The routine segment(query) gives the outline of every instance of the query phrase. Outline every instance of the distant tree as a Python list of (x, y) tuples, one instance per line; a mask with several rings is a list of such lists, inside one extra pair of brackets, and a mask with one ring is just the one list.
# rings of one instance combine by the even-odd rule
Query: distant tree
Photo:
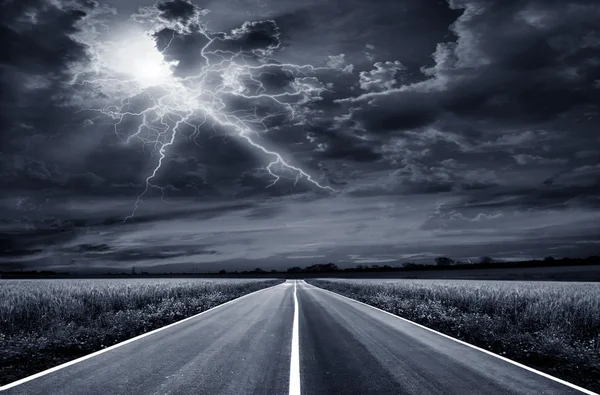
[(337, 265), (333, 263), (326, 263), (328, 264), (319, 265), (321, 271), (338, 271), (339, 269)]
[(482, 256), (479, 260), (479, 264), (490, 264), (494, 263), (494, 259), (488, 256)]
[(275, 269), (273, 269), (269, 272), (273, 273), (277, 273), (278, 271)]
[(306, 266), (303, 271), (308, 272), (316, 272), (318, 270), (318, 266), (316, 264), (312, 264), (314, 265)]
[(545, 262), (554, 262), (555, 260), (556, 259), (552, 256), (547, 256), (542, 260)]
[(439, 257), (435, 258), (435, 261), (438, 266), (449, 266), (453, 264), (454, 264), (454, 260), (453, 260), (450, 258), (443, 256), (441, 257)]
[(330, 272), (339, 270), (336, 264), (332, 263), (328, 263), (326, 264), (315, 264), (305, 267), (304, 270), (306, 272)]
[(227, 274), (227, 271), (223, 269), (219, 271), (218, 274)]
[(292, 267), (287, 269), (288, 274), (289, 273), (293, 273), (302, 272), (302, 269), (303, 268), (295, 266), (297, 267)]
[(256, 268), (251, 272), (258, 273), (263, 273), (266, 271), (260, 268)]

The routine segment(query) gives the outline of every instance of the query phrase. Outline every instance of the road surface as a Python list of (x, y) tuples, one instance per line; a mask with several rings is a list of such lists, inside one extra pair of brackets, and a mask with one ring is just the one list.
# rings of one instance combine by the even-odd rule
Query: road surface
[(526, 394), (567, 395), (584, 393), (575, 389), (370, 307), (299, 281), (289, 281), (223, 305), (194, 318), (7, 389), (5, 394), (274, 394), (306, 395), (321, 394), (371, 394), (522, 395)]

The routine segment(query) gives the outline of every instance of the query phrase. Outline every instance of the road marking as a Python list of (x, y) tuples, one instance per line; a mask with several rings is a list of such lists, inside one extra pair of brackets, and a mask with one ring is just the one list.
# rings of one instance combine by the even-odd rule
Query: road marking
[(379, 311), (396, 318), (414, 325), (431, 332), (479, 351), (529, 371), (584, 393), (590, 395), (600, 395), (599, 394), (573, 384), (561, 379), (535, 369), (487, 350), (468, 343), (437, 331), (412, 321), (363, 302), (353, 299), (329, 290), (311, 285), (302, 280), (306, 284), (310, 286), (330, 293), (335, 295), (366, 306)]
[(275, 287), (271, 286), (253, 292), (231, 300), (222, 304), (218, 305), (200, 313), (165, 326), (124, 341), (74, 360), (65, 363), (13, 382), (0, 387), (0, 391), (4, 391), (27, 382), (57, 371), (67, 367), (81, 362), (127, 344), (151, 335), (200, 316), (213, 310), (237, 301), (257, 293)]
[(291, 350), (290, 366), (289, 395), (301, 395), (300, 384), (300, 373), (299, 350), (299, 327), (298, 320), (299, 312), (297, 294), (297, 281), (294, 281), (294, 292), (293, 296), (294, 300), (294, 311), (293, 326)]

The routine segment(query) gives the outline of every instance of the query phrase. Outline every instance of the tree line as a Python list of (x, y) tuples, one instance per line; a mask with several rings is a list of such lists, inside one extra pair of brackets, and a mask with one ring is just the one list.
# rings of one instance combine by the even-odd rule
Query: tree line
[[(460, 269), (493, 268), (534, 267), (563, 266), (588, 265), (595, 265), (600, 264), (600, 256), (591, 256), (584, 258), (572, 258), (568, 257), (556, 258), (549, 256), (542, 259), (509, 262), (498, 260), (488, 256), (483, 256), (475, 260), (462, 261), (453, 259), (446, 256), (441, 256), (434, 259), (436, 265), (426, 264), (420, 264), (412, 262), (406, 262), (398, 266), (382, 265), (358, 265), (354, 267), (340, 268), (334, 263), (318, 264), (314, 264), (304, 267), (295, 266), (284, 270), (271, 270), (270, 273), (321, 273), (344, 272), (386, 272), (420, 270), (445, 270)], [(266, 273), (270, 272), (259, 268), (250, 271), (234, 272), (223, 270), (219, 271), (219, 274), (239, 274)]]
[[(420, 264), (412, 262), (405, 262), (397, 266), (383, 265), (374, 264), (369, 266), (360, 264), (354, 267), (340, 268), (336, 263), (314, 264), (304, 267), (296, 266), (281, 270), (265, 270), (259, 267), (252, 270), (234, 271), (221, 270), (217, 272), (205, 272), (195, 269), (190, 272), (149, 273), (145, 271), (137, 272), (136, 268), (132, 267), (131, 272), (111, 272), (95, 275), (100, 276), (113, 275), (123, 277), (163, 276), (184, 275), (198, 276), (207, 275), (246, 275), (320, 273), (386, 272), (405, 271), (416, 271), (501, 268), (536, 267), (600, 265), (600, 256), (591, 256), (584, 258), (572, 258), (568, 257), (556, 258), (549, 256), (543, 259), (507, 262), (486, 256), (480, 257), (474, 261), (470, 260), (466, 262), (443, 256), (434, 258), (435, 264)], [(65, 272), (27, 270), (13, 271), (0, 271), (0, 278), (57, 278), (77, 276), (77, 274)]]

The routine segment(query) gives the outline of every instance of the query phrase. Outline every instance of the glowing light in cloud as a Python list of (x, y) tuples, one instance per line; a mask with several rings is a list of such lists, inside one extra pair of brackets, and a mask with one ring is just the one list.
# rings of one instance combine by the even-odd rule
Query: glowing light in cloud
[(161, 53), (156, 49), (156, 45), (154, 41), (149, 35), (138, 32), (126, 36), (126, 40), (108, 43), (105, 47), (101, 58), (105, 61), (107, 68), (113, 72), (129, 76), (134, 79), (143, 87), (163, 84), (169, 81), (172, 77), (170, 66), (164, 59)]
[[(267, 57), (279, 46), (270, 42), (266, 49), (253, 47), (232, 51), (218, 47), (227, 41), (243, 38), (244, 29), (265, 28), (278, 40), (279, 34), (274, 21), (267, 21), (245, 24), (232, 35), (210, 32), (202, 24), (194, 24), (192, 29), (175, 24), (165, 25), (162, 19), (153, 17), (152, 10), (145, 9), (144, 22), (152, 21), (150, 31), (121, 34), (122, 40), (101, 41), (91, 33), (86, 43), (96, 59), (95, 72), (79, 75), (76, 83), (89, 85), (103, 92), (109, 99), (104, 107), (85, 109), (106, 115), (113, 120), (115, 133), (129, 143), (136, 140), (150, 146), (157, 161), (153, 171), (146, 177), (145, 188), (136, 201), (133, 211), (126, 219), (133, 217), (145, 194), (152, 188), (164, 191), (164, 187), (153, 182), (170, 152), (182, 137), (193, 141), (202, 133), (214, 133), (217, 125), (239, 138), (260, 156), (265, 158), (264, 170), (272, 177), (270, 187), (283, 178), (291, 179), (296, 183), (303, 180), (322, 190), (335, 191), (330, 187), (322, 184), (307, 172), (261, 141), (259, 134), (268, 130), (267, 120), (275, 116), (282, 116), (296, 125), (302, 122), (297, 119), (299, 107), (313, 100), (320, 100), (320, 93), (327, 89), (313, 76), (308, 75), (319, 69), (310, 65), (283, 64)], [(173, 71), (179, 64), (177, 60), (167, 62), (173, 54), (166, 54), (173, 42), (181, 44), (184, 36), (192, 34), (206, 43), (202, 47), (188, 49), (197, 52), (202, 61), (194, 68), (186, 70), (186, 76), (174, 75)], [(261, 80), (266, 75), (274, 75), (275, 71), (290, 78), (288, 87), (272, 94)], [(154, 39), (166, 30), (170, 31), (165, 41), (161, 36), (160, 51)], [(242, 109), (229, 103), (245, 101), (247, 106)], [(138, 124), (134, 131), (124, 130), (132, 121)], [(267, 101), (268, 114), (260, 114), (259, 108), (264, 108)], [(205, 15), (199, 11), (198, 17)]]

